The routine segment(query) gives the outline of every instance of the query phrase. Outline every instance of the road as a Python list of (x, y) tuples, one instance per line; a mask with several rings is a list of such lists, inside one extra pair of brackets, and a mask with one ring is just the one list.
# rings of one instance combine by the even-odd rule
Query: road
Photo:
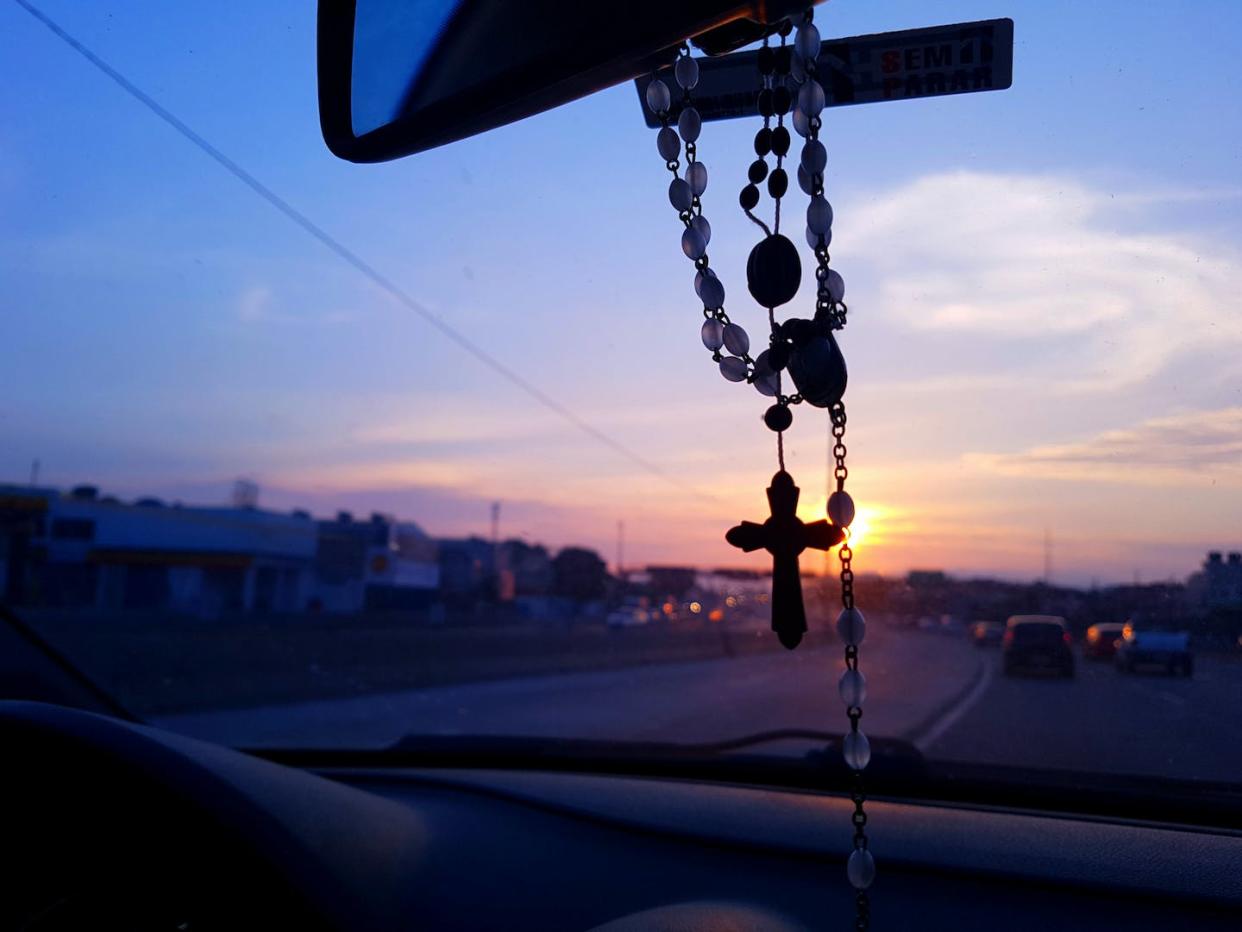
[[(1109, 664), (1079, 662), (1075, 680), (1003, 677), (999, 672), (999, 649), (977, 649), (960, 636), (872, 628), (862, 650), (862, 666), (869, 680), (863, 727), (871, 734), (906, 738), (933, 759), (1238, 781), (1242, 770), (1242, 664), (1235, 659), (1200, 655), (1193, 679), (1118, 674)], [(840, 731), (846, 723), (835, 685), (842, 668), (839, 645), (735, 658), (661, 664), (620, 670), (508, 679), (352, 698), (168, 716), (157, 723), (205, 739), (246, 746), (291, 747), (373, 747), (390, 743), (405, 734), (515, 734), (631, 740), (712, 741), (767, 729), (793, 727)]]

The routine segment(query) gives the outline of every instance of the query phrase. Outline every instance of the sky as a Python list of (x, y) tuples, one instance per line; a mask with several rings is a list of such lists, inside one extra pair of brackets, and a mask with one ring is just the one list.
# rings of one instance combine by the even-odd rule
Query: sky
[[(762, 566), (723, 542), (729, 525), (767, 515), (763, 491), (776, 467), (774, 437), (759, 421), (767, 402), (750, 387), (724, 382), (699, 342), (700, 313), (654, 140), (629, 83), (472, 139), (388, 164), (357, 166), (333, 158), (319, 136), (312, 4), (39, 0), (39, 7), (162, 104), (446, 322), (581, 419), (659, 468), (651, 473), (514, 387), (325, 249), (120, 90), (11, 0), (0, 1), (0, 304), (0, 481), (26, 482), (37, 458), (41, 484), (93, 483), (110, 493), (220, 504), (239, 475), (259, 482), (263, 507), (394, 512), (440, 537), (487, 532), (490, 502), (501, 501), (501, 533), (557, 546), (585, 543), (614, 561), (618, 522), (625, 522), (625, 562)], [(1242, 30), (1242, 5), (1226, 0), (1177, 3), (947, 2), (832, 0), (816, 13), (825, 38), (1003, 16), (1015, 19), (1015, 84), (1001, 92), (831, 110), (826, 121), (827, 193), (835, 208), (833, 263), (846, 280), (850, 487), (859, 506), (855, 570), (892, 573), (918, 567), (1027, 580), (1042, 575), (1048, 534), (1054, 581), (1076, 585), (1185, 577), (1210, 549), (1242, 549), (1242, 124), (1230, 38)], [(745, 296), (743, 265), (757, 233), (736, 208), (756, 124), (708, 123), (698, 149), (710, 175), (704, 205), (732, 318), (761, 335), (765, 313)], [(827, 479), (827, 416), (803, 406), (786, 438), (788, 468), (803, 489), (803, 517), (822, 517)], [(809, 272), (789, 313), (811, 313)]]

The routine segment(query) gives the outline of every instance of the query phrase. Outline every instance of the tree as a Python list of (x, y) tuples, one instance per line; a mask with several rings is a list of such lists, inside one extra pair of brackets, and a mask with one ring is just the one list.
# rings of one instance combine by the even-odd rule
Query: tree
[(605, 563), (595, 551), (578, 547), (568, 547), (561, 550), (553, 560), (554, 584), (556, 594), (580, 601), (586, 601), (601, 598), (604, 593), (607, 576)]

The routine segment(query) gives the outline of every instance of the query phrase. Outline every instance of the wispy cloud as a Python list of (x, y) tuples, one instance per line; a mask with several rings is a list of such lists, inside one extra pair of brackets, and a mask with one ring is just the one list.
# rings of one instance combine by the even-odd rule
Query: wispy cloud
[(1015, 454), (968, 454), (967, 459), (971, 464), (1004, 474), (1029, 477), (1164, 485), (1189, 481), (1234, 485), (1242, 483), (1242, 406), (1152, 419), (1127, 429), (1110, 430), (1076, 443), (1040, 446)]
[(1229, 245), (1177, 231), (1135, 232), (1132, 216), (1123, 224), (1114, 222), (1119, 197), (1126, 208), (1185, 200), (1187, 192), (1160, 191), (1113, 194), (1069, 178), (958, 172), (925, 176), (847, 212), (849, 253), (863, 257), (881, 282), (881, 311), (911, 330), (975, 335), (1013, 341), (1015, 367), (1031, 360), (1020, 347), (1032, 339), (1061, 348), (1040, 361), (1054, 390), (1115, 388), (1148, 377), (1179, 356), (1226, 345), (1242, 347), (1242, 318), (1235, 311), (1237, 294), (1242, 293), (1242, 255)]

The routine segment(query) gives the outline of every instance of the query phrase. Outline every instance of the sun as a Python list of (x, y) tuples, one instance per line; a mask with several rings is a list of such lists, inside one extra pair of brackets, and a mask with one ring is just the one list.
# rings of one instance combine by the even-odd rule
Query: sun
[(849, 529), (848, 539), (851, 549), (856, 550), (865, 543), (872, 529), (873, 521), (870, 509), (860, 508), (856, 513), (855, 517)]
[[(870, 538), (874, 540), (876, 533), (876, 527), (881, 515), (880, 508), (862, 506), (857, 508), (854, 519), (849, 529), (849, 542), (852, 549), (856, 551)], [(798, 517), (805, 522), (823, 519), (826, 515), (827, 496), (821, 496), (816, 500), (811, 500), (802, 504), (798, 510)]]

